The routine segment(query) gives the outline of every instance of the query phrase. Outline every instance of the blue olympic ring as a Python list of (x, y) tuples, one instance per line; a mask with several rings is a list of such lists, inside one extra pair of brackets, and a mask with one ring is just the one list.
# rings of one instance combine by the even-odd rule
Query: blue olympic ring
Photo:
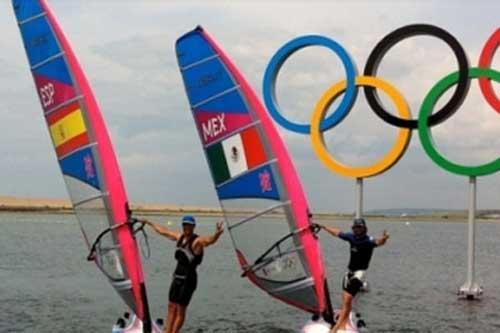
[(275, 121), (283, 127), (294, 132), (305, 134), (310, 134), (310, 125), (304, 124), (298, 124), (290, 121), (281, 115), (276, 97), (275, 84), (278, 73), (285, 61), (293, 54), (303, 48), (311, 46), (323, 46), (331, 50), (339, 57), (342, 62), (346, 72), (346, 81), (347, 83), (345, 93), (341, 102), (337, 109), (328, 117), (322, 122), (320, 127), (321, 131), (325, 131), (335, 126), (342, 121), (349, 112), (353, 103), (356, 98), (357, 90), (355, 83), (357, 72), (354, 64), (346, 50), (339, 44), (333, 40), (320, 35), (309, 35), (296, 38), (282, 46), (272, 58), (266, 69), (263, 84), (263, 90), (264, 100), (270, 114)]

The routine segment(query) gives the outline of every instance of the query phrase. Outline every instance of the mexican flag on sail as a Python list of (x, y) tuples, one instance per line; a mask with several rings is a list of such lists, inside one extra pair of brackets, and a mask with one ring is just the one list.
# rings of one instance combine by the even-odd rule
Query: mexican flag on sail
[(248, 170), (258, 166), (266, 162), (267, 160), (266, 154), (261, 142), (256, 128), (252, 127), (208, 147), (206, 151), (211, 168), (214, 180), (217, 185), (226, 181)]

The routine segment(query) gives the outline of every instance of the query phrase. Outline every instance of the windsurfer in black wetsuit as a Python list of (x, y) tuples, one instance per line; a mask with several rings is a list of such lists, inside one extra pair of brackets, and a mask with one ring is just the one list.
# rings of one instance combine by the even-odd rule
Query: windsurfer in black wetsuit
[(199, 236), (194, 233), (196, 222), (194, 216), (184, 216), (182, 220), (182, 225), (183, 229), (182, 233), (172, 231), (165, 227), (149, 221), (142, 220), (140, 221), (150, 226), (159, 234), (173, 241), (177, 241), (177, 248), (175, 254), (175, 258), (177, 261), (177, 266), (174, 273), (169, 293), (169, 303), (166, 318), (165, 333), (179, 333), (185, 319), (186, 309), (197, 286), (197, 276), (196, 267), (202, 263), (204, 248), (216, 243), (223, 231), (223, 221), (217, 223), (216, 230), (213, 235), (207, 236)]
[(352, 226), (352, 232), (343, 232), (337, 228), (316, 224), (319, 229), (323, 229), (333, 236), (337, 237), (350, 243), (351, 253), (348, 270), (343, 280), (343, 288), (342, 305), (340, 313), (336, 323), (331, 332), (335, 333), (340, 330), (344, 329), (352, 309), (352, 304), (354, 296), (358, 293), (363, 285), (368, 267), (375, 247), (383, 246), (389, 238), (389, 234), (385, 230), (380, 238), (375, 239), (367, 234), (367, 229), (365, 220), (361, 218), (356, 218)]

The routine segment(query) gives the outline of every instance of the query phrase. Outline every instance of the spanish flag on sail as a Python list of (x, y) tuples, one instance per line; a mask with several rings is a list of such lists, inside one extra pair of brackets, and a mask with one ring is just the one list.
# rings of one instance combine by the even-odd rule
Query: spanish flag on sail
[(256, 128), (252, 127), (230, 137), (207, 148), (207, 153), (213, 176), (216, 184), (222, 183), (248, 170), (258, 166), (267, 161), (266, 153), (260, 139)]
[(60, 158), (81, 147), (88, 144), (89, 140), (83, 116), (78, 103), (73, 103), (50, 114), (46, 117), (50, 133), (58, 158)]

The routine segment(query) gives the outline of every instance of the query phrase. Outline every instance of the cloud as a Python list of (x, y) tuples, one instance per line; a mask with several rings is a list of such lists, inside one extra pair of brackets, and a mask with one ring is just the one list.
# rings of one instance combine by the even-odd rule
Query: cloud
[[(306, 3), (296, 2), (226, 3), (142, 1), (120, 1), (120, 7), (113, 1), (60, 1), (52, 0), (51, 4), (74, 48), (92, 85), (111, 135), (131, 198), (137, 201), (208, 205), (216, 205), (215, 193), (188, 106), (173, 49), (176, 38), (201, 23), (210, 31), (244, 73), (252, 86), (260, 93), (263, 74), (271, 55), (285, 42), (298, 35), (314, 33), (326, 35), (340, 42), (352, 56), (360, 73), (373, 46), (387, 33), (404, 24), (419, 22), (433, 23), (448, 29), (462, 42), (472, 64), (476, 63), (484, 41), (498, 25), (496, 15), (500, 9), (498, 2), (485, 2), (480, 6), (461, 5), (451, 1), (433, 2), (355, 1)], [(0, 3), (0, 25), (2, 32), (0, 43), (0, 130), (2, 134), (0, 180), (3, 194), (61, 197), (66, 195), (40, 109), (10, 5), (5, 1)], [(448, 174), (434, 165), (421, 149), (416, 131), (410, 147), (400, 162), (383, 176), (366, 180), (366, 208), (403, 207), (429, 207), (464, 208), (466, 201), (466, 179)], [(438, 79), (456, 69), (456, 62), (446, 44), (428, 37), (416, 37), (405, 41), (390, 50), (380, 66), (379, 75), (396, 86), (406, 98), (415, 117), (424, 95)], [(449, 157), (465, 163), (483, 163), (496, 158), (500, 147), (498, 115), (485, 103), (477, 87), (477, 82), (472, 81), (469, 96), (461, 109), (445, 123), (432, 129), (439, 150)], [(316, 47), (301, 51), (286, 64), (278, 81), (278, 96), (284, 115), (295, 121), (308, 122), (315, 102), (330, 85), (344, 78), (344, 72), (339, 60), (330, 52)], [(361, 90), (354, 108), (344, 122), (326, 135), (328, 148), (345, 163), (359, 164), (372, 163), (386, 153), (393, 143), (397, 130), (381, 121), (368, 107)], [(280, 129), (314, 209), (351, 211), (354, 207), (354, 181), (330, 173), (317, 159), (312, 151), (309, 137), (290, 133)], [(500, 179), (494, 176), (482, 180), (480, 206), (495, 208)], [(380, 93), (385, 106), (394, 111), (391, 102)], [(497, 56), (492, 65), (500, 65)], [(473, 28), (463, 22), (473, 22)]]

